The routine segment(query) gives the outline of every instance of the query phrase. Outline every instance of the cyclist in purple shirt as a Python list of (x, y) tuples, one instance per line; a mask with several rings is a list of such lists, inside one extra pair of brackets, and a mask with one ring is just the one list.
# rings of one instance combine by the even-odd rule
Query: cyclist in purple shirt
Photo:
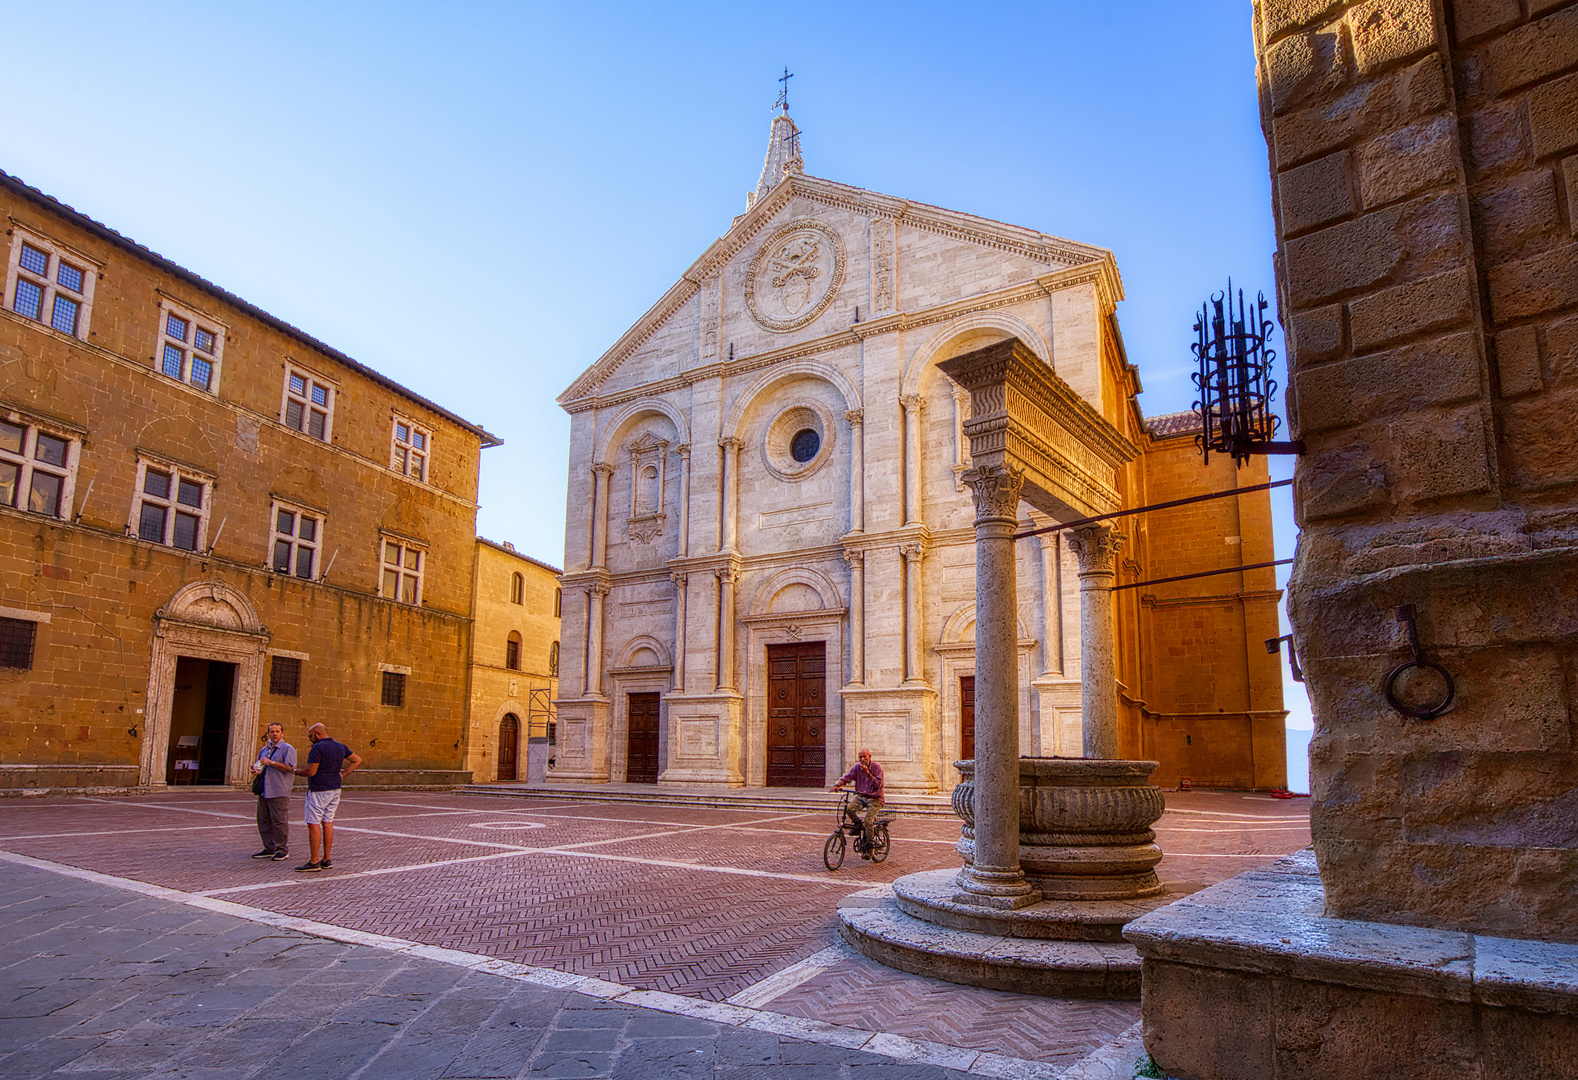
[[(872, 827), (883, 806), (884, 776), (882, 767), (872, 760), (870, 749), (861, 749), (858, 754), (858, 762), (829, 790), (835, 793), (847, 784), (854, 783), (855, 795), (846, 813), (852, 820), (860, 824), (863, 830), (864, 850), (860, 852), (863, 858), (868, 858), (872, 840)], [(863, 820), (858, 811), (864, 811)]]

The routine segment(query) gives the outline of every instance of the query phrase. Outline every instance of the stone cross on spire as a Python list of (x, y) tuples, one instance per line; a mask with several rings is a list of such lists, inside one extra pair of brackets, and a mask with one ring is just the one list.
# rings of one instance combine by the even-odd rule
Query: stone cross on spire
[(800, 151), (800, 131), (788, 113), (785, 105), (785, 110), (774, 117), (771, 127), (768, 146), (763, 168), (756, 189), (747, 195), (747, 210), (764, 197), (788, 174), (802, 174), (804, 169)]

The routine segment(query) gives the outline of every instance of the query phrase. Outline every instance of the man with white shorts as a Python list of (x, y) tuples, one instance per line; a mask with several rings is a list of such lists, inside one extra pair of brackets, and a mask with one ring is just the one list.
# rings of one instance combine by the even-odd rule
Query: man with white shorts
[(341, 793), (342, 779), (362, 764), (362, 759), (345, 745), (331, 738), (322, 722), (309, 727), (307, 734), (312, 744), (305, 768), (296, 770), (309, 778), (304, 814), (309, 837), (309, 862), (295, 868), (296, 872), (318, 872), (332, 867), (331, 858), (334, 819)]

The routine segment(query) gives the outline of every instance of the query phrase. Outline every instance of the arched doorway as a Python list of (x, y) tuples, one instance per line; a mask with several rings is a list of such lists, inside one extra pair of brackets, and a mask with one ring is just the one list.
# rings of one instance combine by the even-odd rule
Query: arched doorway
[(514, 713), (508, 713), (501, 722), (499, 732), (497, 780), (502, 782), (507, 781), (517, 781), (518, 775), (520, 721)]

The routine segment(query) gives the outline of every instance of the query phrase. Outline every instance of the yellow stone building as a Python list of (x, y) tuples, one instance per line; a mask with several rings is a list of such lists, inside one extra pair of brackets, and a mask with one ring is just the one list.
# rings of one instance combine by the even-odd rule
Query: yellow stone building
[(480, 537), (476, 540), (469, 729), (465, 765), (476, 782), (541, 780), (549, 767), (555, 735), (553, 702), (558, 688), (561, 595), (558, 569), (518, 553), (510, 543), (499, 544)]
[(431, 785), (463, 783), (479, 452), (499, 439), (310, 336), (7, 175), (0, 174), (6, 272), (0, 316), (0, 790), (249, 783), (248, 766), (265, 725), (277, 720), (300, 747), (307, 724), (323, 721), (368, 762), (356, 779), (367, 784)]

